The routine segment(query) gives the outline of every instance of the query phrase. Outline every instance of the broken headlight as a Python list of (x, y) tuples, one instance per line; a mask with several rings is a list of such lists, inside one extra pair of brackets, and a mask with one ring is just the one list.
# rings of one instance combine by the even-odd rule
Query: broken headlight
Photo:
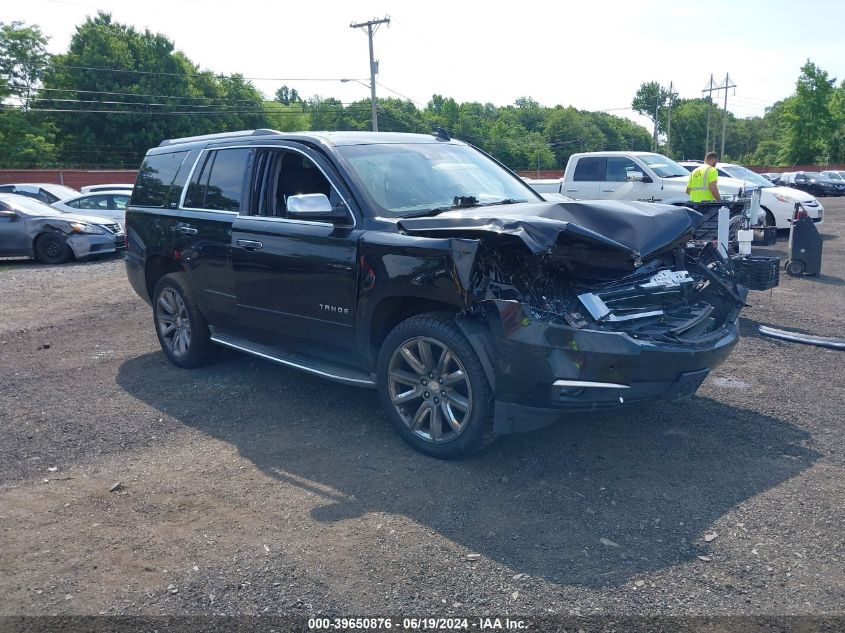
[(69, 224), (73, 231), (77, 233), (88, 234), (105, 234), (106, 231), (102, 228), (96, 225), (79, 222), (73, 222)]

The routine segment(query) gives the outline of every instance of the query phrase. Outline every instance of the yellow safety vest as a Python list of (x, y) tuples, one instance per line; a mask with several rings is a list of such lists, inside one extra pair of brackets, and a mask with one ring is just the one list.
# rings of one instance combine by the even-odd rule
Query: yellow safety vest
[[(688, 183), (688, 187), (690, 190), (690, 199), (694, 202), (699, 202), (714, 201), (715, 199), (709, 187), (711, 174), (717, 174), (716, 169), (708, 165), (702, 165), (691, 172)], [(711, 180), (716, 182), (716, 177)]]

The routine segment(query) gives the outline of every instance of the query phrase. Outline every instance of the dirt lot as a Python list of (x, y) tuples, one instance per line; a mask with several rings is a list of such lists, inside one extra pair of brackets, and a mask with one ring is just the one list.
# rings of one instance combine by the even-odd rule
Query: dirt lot
[(188, 372), (171, 366), (157, 347), (148, 306), (132, 293), (118, 260), (51, 268), (26, 262), (0, 262), (0, 354), (0, 614), (412, 614), (842, 614), (845, 610), (845, 518), (845, 355), (841, 352), (760, 338), (755, 325), (765, 323), (826, 335), (845, 336), (845, 200), (826, 200), (824, 276), (783, 281), (772, 293), (753, 293), (743, 321), (744, 338), (728, 362), (708, 378), (697, 397), (689, 401), (572, 417), (541, 432), (501, 439), (470, 461), (443, 463), (414, 453), (399, 440), (379, 411), (375, 392), (341, 386), (242, 355), (224, 354), (219, 364)]

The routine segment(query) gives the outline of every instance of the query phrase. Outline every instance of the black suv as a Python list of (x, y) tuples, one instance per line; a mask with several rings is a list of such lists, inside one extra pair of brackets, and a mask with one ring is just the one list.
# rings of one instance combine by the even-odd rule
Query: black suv
[(387, 416), (410, 445), (435, 457), (455, 457), (479, 447), (486, 436), (540, 428), (568, 412), (661, 398), (675, 400), (693, 395), (709, 371), (723, 362), (738, 339), (736, 322), (746, 294), (715, 247), (689, 243), (701, 216), (691, 209), (637, 202), (547, 202), (492, 157), (439, 131), (431, 136), (382, 133), (286, 133), (260, 130), (164, 141), (146, 154), (126, 213), (128, 278), (137, 293), (152, 305), (155, 328), (166, 356), (179, 367), (195, 367), (210, 360), (215, 343), (347, 384), (377, 388)]

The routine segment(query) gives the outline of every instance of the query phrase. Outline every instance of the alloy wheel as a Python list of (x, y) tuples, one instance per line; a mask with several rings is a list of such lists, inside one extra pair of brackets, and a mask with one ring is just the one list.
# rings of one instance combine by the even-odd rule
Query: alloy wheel
[(429, 337), (419, 336), (408, 339), (394, 350), (388, 368), (388, 388), (390, 399), (395, 409), (410, 430), (422, 439), (436, 443), (452, 441), (465, 430), (472, 412), (472, 390), (468, 375), (462, 363), (452, 350), (442, 342)]
[(184, 300), (177, 291), (169, 287), (165, 287), (160, 294), (156, 306), (158, 325), (162, 341), (167, 345), (169, 351), (175, 355), (181, 357), (189, 351), (191, 340), (191, 328), (186, 306)]

